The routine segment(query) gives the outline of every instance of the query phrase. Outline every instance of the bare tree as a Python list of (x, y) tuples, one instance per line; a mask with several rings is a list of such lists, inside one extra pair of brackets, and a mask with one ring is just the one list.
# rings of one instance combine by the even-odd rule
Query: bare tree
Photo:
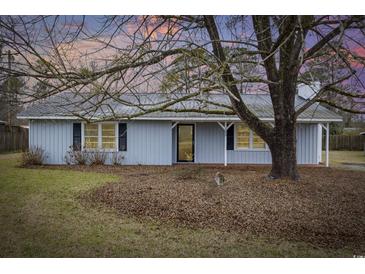
[[(272, 158), (271, 178), (287, 177), (296, 180), (298, 176), (296, 157), (296, 122), (299, 115), (314, 103), (319, 102), (354, 113), (364, 113), (364, 87), (362, 71), (364, 67), (364, 16), (161, 16), (56, 17), (0, 17), (1, 44), (13, 54), (16, 64), (10, 70), (2, 62), (0, 68), (4, 73), (13, 77), (26, 77), (37, 89), (28, 89), (19, 96), (26, 102), (37, 100), (68, 90), (82, 97), (85, 102), (98, 98), (91, 104), (95, 111), (111, 99), (127, 105), (137, 105), (133, 102), (121, 100), (120, 94), (128, 93), (137, 95), (141, 92), (154, 92), (161, 90), (169, 94), (183, 93), (182, 97), (172, 97), (162, 104), (145, 106), (138, 105), (140, 112), (131, 116), (114, 115), (105, 119), (131, 118), (157, 111), (178, 111), (172, 107), (177, 103), (195, 98), (209, 104), (216, 104), (201, 94), (224, 93), (229, 97), (230, 104), (219, 104), (220, 110), (186, 109), (182, 111), (236, 115), (260, 136), (270, 147)], [(270, 125), (260, 120), (242, 99), (241, 93), (259, 91), (270, 93), (274, 115), (274, 124)], [(331, 70), (323, 80), (319, 91), (303, 105), (295, 107), (295, 98), (298, 83), (310, 83), (315, 77), (312, 72), (328, 68), (331, 63)], [(337, 97), (354, 99), (350, 105)]]
[[(24, 81), (20, 78), (9, 75), (4, 74), (0, 71), (0, 115), (0, 120), (6, 121), (9, 125), (13, 125), (18, 124), (16, 117), (17, 113), (22, 109), (17, 99), (18, 93), (21, 93), (21, 90), (24, 86)], [(14, 61), (9, 51), (3, 56), (1, 47), (0, 43), (0, 61), (3, 57), (6, 60), (8, 69), (11, 69), (12, 63)]]

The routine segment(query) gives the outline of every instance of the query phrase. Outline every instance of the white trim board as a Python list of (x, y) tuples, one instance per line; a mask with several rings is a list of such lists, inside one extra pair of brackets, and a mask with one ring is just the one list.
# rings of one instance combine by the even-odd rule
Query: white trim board
[[(107, 122), (135, 120), (156, 121), (171, 121), (175, 122), (182, 121), (203, 122), (207, 121), (216, 122), (220, 121), (221, 122), (225, 122), (242, 121), (237, 117), (226, 118), (212, 117), (207, 117), (203, 118), (195, 117), (137, 117), (132, 119), (128, 119), (108, 120), (104, 121), (96, 119), (92, 120), (94, 122)], [(18, 119), (41, 120), (82, 120), (78, 117), (70, 116), (65, 117), (59, 116), (17, 116)], [(297, 123), (306, 123), (306, 122), (310, 123), (327, 122), (343, 122), (342, 118), (340, 119), (335, 118), (327, 119), (318, 119), (301, 118), (297, 119)], [(275, 120), (272, 118), (260, 118), (261, 121), (273, 122)]]

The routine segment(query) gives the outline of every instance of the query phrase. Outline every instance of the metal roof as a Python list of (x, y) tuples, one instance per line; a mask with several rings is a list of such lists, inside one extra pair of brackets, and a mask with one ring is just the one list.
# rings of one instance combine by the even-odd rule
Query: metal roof
[[(77, 119), (81, 116), (91, 119), (99, 120), (112, 119), (112, 117), (127, 117), (133, 115), (138, 115), (133, 119), (148, 120), (206, 120), (229, 121), (240, 120), (237, 116), (233, 115), (213, 114), (207, 114), (195, 112), (173, 112), (159, 111), (153, 112), (139, 116), (138, 114), (142, 112), (141, 107), (145, 110), (161, 106), (173, 99), (178, 99), (187, 94), (146, 93), (140, 94), (124, 94), (116, 99), (109, 99), (102, 101), (97, 95), (90, 100), (85, 101), (84, 95), (78, 95), (68, 92), (63, 92), (33, 104), (29, 106), (17, 116), (18, 118), (27, 119)], [(226, 110), (223, 107), (201, 101), (202, 99), (211, 102), (230, 105), (228, 96), (223, 94), (210, 94), (177, 103), (168, 108), (174, 110), (190, 109), (213, 110)], [(270, 96), (266, 94), (242, 94), (242, 99), (253, 113), (263, 120), (273, 121), (273, 110)], [(337, 114), (318, 104), (314, 104), (307, 109), (298, 117), (298, 121), (316, 122), (342, 121), (342, 117)], [(303, 98), (296, 96), (296, 106), (298, 108), (306, 102)]]

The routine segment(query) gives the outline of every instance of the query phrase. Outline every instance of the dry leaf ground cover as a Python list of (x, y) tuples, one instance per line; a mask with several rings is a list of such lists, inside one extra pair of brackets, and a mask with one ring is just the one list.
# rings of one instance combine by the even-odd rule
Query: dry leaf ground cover
[[(300, 167), (301, 179), (299, 183), (267, 180), (268, 167), (251, 166), (237, 166), (225, 168), (221, 166), (186, 166), (182, 165), (172, 167), (129, 167), (113, 170), (121, 175), (120, 182), (107, 184), (89, 193), (85, 197), (94, 203), (103, 203), (115, 209), (122, 215), (154, 218), (163, 221), (170, 221), (178, 225), (201, 228), (212, 228), (225, 231), (251, 234), (309, 243), (317, 247), (328, 248), (348, 248), (356, 254), (363, 254), (365, 250), (365, 173), (361, 172), (315, 167)], [(214, 184), (213, 177), (218, 170), (225, 176), (225, 185), (219, 187)]]

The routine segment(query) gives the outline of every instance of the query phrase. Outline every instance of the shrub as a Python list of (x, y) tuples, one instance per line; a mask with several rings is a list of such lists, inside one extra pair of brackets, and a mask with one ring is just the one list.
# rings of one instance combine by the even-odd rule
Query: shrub
[(89, 152), (89, 161), (90, 165), (104, 165), (107, 157), (107, 153), (105, 151), (99, 150), (97, 151), (93, 151)]
[(75, 148), (72, 146), (70, 146), (70, 150), (66, 152), (65, 161), (68, 165), (74, 164), (79, 165), (85, 165), (88, 163), (89, 159), (89, 157), (88, 152)]
[(124, 160), (124, 156), (117, 152), (113, 153), (112, 152), (112, 157), (111, 162), (112, 160), (112, 165), (121, 165), (123, 160)]
[(27, 151), (23, 152), (22, 155), (21, 161), (23, 166), (32, 165), (42, 165), (46, 157), (45, 155), (45, 151), (41, 148), (37, 147), (32, 147)]

